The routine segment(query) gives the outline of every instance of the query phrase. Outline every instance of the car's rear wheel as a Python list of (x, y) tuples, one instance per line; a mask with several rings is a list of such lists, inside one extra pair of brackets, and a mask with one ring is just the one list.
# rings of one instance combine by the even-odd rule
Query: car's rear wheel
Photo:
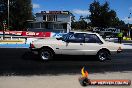
[(97, 59), (102, 62), (108, 59), (109, 59), (110, 55), (108, 52), (109, 51), (104, 50), (100, 50), (97, 54)]
[(41, 49), (39, 53), (40, 59), (42, 59), (43, 61), (47, 61), (53, 58), (53, 54), (51, 50), (49, 49), (42, 49), (42, 51)]

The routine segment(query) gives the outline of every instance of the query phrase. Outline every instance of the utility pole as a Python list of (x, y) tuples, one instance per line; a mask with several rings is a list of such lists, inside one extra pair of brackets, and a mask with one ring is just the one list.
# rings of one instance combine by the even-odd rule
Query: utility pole
[(131, 13), (129, 13), (128, 20), (128, 37), (130, 37), (130, 31), (131, 31), (130, 27), (129, 20), (131, 17), (130, 18)]
[(10, 19), (9, 15), (10, 11), (9, 12), (10, 8), (9, 10), (10, 6), (10, 1), (8, 0), (8, 29), (9, 27), (9, 19)]
[(5, 30), (7, 29), (6, 20), (4, 20), (3, 23), (3, 41), (5, 38)]

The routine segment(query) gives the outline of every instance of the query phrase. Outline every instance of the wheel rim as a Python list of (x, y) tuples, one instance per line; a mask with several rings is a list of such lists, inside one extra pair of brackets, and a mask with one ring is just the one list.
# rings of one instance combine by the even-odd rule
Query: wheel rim
[(107, 56), (108, 55), (104, 52), (101, 52), (99, 55), (99, 59), (102, 61), (106, 60)]
[(43, 51), (41, 54), (41, 58), (44, 60), (48, 60), (50, 56), (50, 53), (47, 51)]

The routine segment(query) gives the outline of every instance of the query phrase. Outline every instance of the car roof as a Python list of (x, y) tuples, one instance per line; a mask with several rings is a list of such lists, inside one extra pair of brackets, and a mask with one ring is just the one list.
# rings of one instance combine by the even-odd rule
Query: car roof
[(71, 31), (69, 32), (77, 33), (81, 33), (92, 34), (99, 34), (97, 33), (89, 32), (85, 32), (75, 31)]

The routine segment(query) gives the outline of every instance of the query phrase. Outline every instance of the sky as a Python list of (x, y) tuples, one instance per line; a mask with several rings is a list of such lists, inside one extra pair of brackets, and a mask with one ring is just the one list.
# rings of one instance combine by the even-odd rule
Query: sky
[[(61, 10), (71, 11), (75, 16), (77, 20), (79, 20), (77, 19), (81, 16), (79, 15), (85, 16), (90, 15), (89, 9), (89, 5), (95, 0), (32, 0), (33, 9), (33, 13), (35, 13), (43, 11), (63, 11)], [(97, 0), (102, 4), (107, 1), (109, 3), (110, 7), (110, 9), (115, 10), (119, 19), (125, 21), (125, 23), (132, 23), (132, 14), (129, 13), (132, 13), (132, 0)], [(128, 20), (129, 15), (130, 17)]]

